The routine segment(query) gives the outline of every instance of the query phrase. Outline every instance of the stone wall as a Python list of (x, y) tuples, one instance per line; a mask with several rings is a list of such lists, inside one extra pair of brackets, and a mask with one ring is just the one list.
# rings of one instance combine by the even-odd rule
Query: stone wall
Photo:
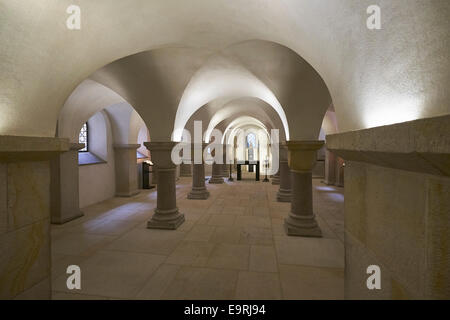
[[(345, 280), (346, 284), (346, 297), (351, 299), (368, 298), (398, 299), (407, 298), (450, 298), (450, 179), (442, 177), (394, 169), (358, 162), (347, 161), (345, 177), (345, 226), (346, 264)], [(368, 290), (366, 284), (366, 267), (373, 264), (381, 266), (382, 290)]]
[(0, 136), (0, 279), (0, 299), (49, 299), (51, 290), (50, 277), (51, 256), (50, 249), (50, 160), (60, 152), (69, 150), (69, 142), (62, 139), (23, 137)]
[[(346, 159), (345, 176), (345, 247), (346, 251), (345, 294), (347, 299), (450, 299), (450, 170), (450, 141), (449, 116), (425, 119), (399, 124), (328, 136), (327, 143), (329, 149)], [(378, 265), (381, 269), (381, 289), (368, 290), (366, 281), (369, 276), (366, 272), (368, 265)]]

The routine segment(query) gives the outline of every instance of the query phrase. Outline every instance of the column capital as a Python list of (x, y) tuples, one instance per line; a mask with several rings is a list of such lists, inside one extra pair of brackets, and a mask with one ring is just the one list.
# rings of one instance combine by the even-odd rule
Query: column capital
[(144, 142), (144, 146), (149, 150), (152, 151), (171, 151), (175, 145), (176, 145), (181, 142), (165, 141), (155, 141), (151, 142)]
[(116, 149), (136, 149), (140, 147), (142, 145), (138, 144), (115, 144), (112, 146)]
[(311, 171), (314, 166), (316, 162), (317, 152), (324, 144), (324, 141), (312, 140), (308, 141), (287, 141), (286, 145), (288, 149), (288, 163), (291, 170), (301, 172), (306, 172)]
[(151, 152), (151, 158), (157, 168), (164, 169), (175, 169), (176, 165), (172, 161), (171, 156), (172, 150), (179, 142), (167, 141), (162, 142), (160, 141), (153, 142), (144, 142), (145, 147)]

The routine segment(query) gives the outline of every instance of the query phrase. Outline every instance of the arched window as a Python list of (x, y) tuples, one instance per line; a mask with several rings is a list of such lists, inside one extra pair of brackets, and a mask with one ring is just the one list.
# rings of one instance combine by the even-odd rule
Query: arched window
[(256, 137), (254, 133), (249, 133), (247, 136), (247, 146), (248, 160), (251, 161), (255, 160), (254, 153), (254, 152), (256, 148)]
[(255, 134), (251, 133), (250, 132), (247, 136), (247, 148), (256, 148), (256, 138)]
[(80, 131), (79, 136), (79, 143), (84, 143), (85, 145), (85, 147), (84, 148), (79, 150), (79, 152), (87, 152), (89, 151), (88, 140), (88, 126), (87, 122), (85, 123), (84, 123)]

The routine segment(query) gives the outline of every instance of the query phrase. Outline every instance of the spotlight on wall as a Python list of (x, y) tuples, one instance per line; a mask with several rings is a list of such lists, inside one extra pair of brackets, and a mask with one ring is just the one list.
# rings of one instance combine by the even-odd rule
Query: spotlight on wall
[(374, 98), (369, 99), (370, 103), (366, 105), (364, 112), (364, 123), (367, 128), (387, 125), (409, 121), (420, 118), (420, 112), (422, 104), (421, 99), (412, 97), (386, 97)]

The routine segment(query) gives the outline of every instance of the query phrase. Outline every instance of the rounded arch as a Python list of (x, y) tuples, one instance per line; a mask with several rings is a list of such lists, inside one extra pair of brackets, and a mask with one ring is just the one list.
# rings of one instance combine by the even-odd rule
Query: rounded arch
[(265, 125), (259, 120), (253, 117), (247, 116), (241, 116), (243, 117), (239, 117), (234, 120), (229, 124), (228, 125), (224, 131), (222, 142), (228, 144), (232, 144), (234, 140), (234, 138), (240, 127), (252, 125), (261, 129), (266, 133), (269, 138), (269, 134), (267, 129)]
[(145, 126), (145, 123), (135, 109), (125, 101), (122, 97), (112, 90), (97, 82), (90, 79), (86, 79), (74, 91), (64, 105), (59, 116), (57, 136), (68, 138), (73, 142), (77, 142), (79, 129), (86, 121), (99, 112), (103, 112), (108, 116), (112, 131), (114, 143), (123, 144), (136, 143), (139, 129), (141, 126)]
[(189, 119), (199, 108), (214, 100), (219, 98), (238, 99), (244, 97), (251, 97), (265, 101), (269, 105), (275, 110), (281, 120), (286, 137), (289, 139), (289, 127), (286, 115), (283, 108), (277, 98), (270, 89), (257, 77), (243, 66), (222, 54), (218, 54), (209, 58), (207, 62), (193, 75), (184, 91), (177, 109), (174, 123), (173, 140), (178, 142), (181, 138), (181, 133)]
[(123, 103), (126, 101), (115, 92), (104, 86), (94, 81), (87, 79), (80, 84), (71, 94), (64, 104), (58, 118), (58, 127), (57, 136), (68, 138), (73, 142), (77, 142), (78, 138), (78, 132), (83, 124), (96, 113), (112, 105)]
[[(68, 36), (66, 26), (61, 21), (61, 14), (71, 1), (65, 0), (47, 6), (37, 1), (24, 4), (14, 0), (3, 0), (0, 17), (6, 30), (0, 36), (1, 43), (14, 44), (0, 47), (0, 72), (2, 79), (0, 101), (2, 108), (0, 123), (0, 135), (54, 136), (59, 111), (64, 102), (77, 85), (101, 66), (131, 54), (170, 45), (189, 46), (217, 51), (232, 44), (251, 39), (264, 39), (290, 48), (306, 60), (318, 71), (329, 86), (342, 132), (378, 125), (446, 114), (450, 113), (448, 103), (450, 94), (446, 87), (449, 81), (448, 68), (450, 64), (444, 53), (449, 49), (448, 35), (450, 7), (448, 1), (431, 1), (425, 10), (421, 1), (402, 0), (396, 1), (381, 0), (385, 21), (390, 21), (389, 28), (397, 32), (373, 32), (364, 27), (364, 14), (354, 16), (354, 12), (365, 12), (368, 4), (364, 1), (329, 1), (326, 6), (314, 1), (296, 1), (268, 2), (263, 6), (257, 1), (249, 0), (244, 11), (240, 3), (226, 0), (208, 1), (197, 1), (184, 5), (170, 1), (117, 1), (112, 5), (97, 1), (79, 0), (84, 12), (97, 12), (82, 29)], [(411, 37), (411, 32), (418, 24), (422, 32)], [(411, 14), (407, 17), (401, 14), (406, 6)]]
[[(228, 122), (232, 121), (236, 118), (243, 116), (251, 116), (256, 118), (267, 124), (271, 128), (283, 128), (283, 125), (277, 114), (266, 102), (256, 98), (247, 97), (233, 100), (232, 100), (225, 104), (211, 116), (205, 134), (205, 141), (209, 141), (209, 137), (213, 129), (223, 127), (225, 124), (224, 130), (226, 127)], [(284, 141), (284, 130), (280, 130)]]

